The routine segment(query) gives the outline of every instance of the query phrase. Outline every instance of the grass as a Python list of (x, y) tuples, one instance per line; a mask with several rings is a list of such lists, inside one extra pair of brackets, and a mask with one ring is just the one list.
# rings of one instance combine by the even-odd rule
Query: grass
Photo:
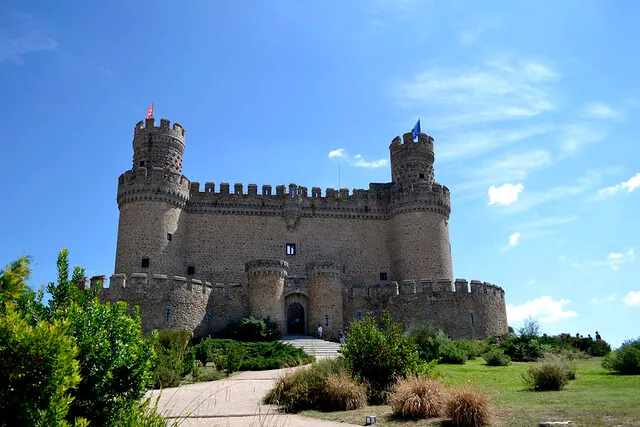
[[(640, 418), (640, 405), (638, 405), (640, 393), (640, 376), (622, 376), (609, 373), (601, 367), (601, 357), (576, 361), (577, 377), (575, 381), (570, 381), (562, 391), (544, 392), (527, 391), (522, 379), (522, 375), (532, 363), (515, 362), (505, 367), (487, 367), (483, 359), (476, 358), (463, 365), (438, 365), (436, 369), (442, 374), (445, 384), (453, 386), (462, 386), (470, 382), (486, 393), (493, 408), (490, 426), (536, 425), (541, 421), (562, 421), (571, 420), (577, 425), (587, 425), (591, 427), (620, 425), (627, 426), (638, 426)], [(378, 416), (376, 426), (409, 426), (415, 427), (432, 426), (447, 426), (441, 419), (421, 420), (408, 423), (393, 416), (390, 406), (374, 406), (353, 411), (326, 413), (318, 411), (303, 411), (302, 415), (335, 421), (357, 424), (363, 424), (365, 416), (372, 414)]]

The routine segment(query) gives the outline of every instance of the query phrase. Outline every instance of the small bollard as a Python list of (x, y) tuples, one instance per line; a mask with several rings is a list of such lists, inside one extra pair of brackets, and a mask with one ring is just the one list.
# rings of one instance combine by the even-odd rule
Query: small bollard
[(376, 416), (374, 415), (367, 415), (365, 419), (365, 425), (371, 425), (376, 423)]

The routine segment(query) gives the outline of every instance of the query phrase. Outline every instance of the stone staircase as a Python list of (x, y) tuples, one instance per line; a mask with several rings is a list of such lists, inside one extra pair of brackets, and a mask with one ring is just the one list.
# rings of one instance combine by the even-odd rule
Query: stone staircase
[(341, 345), (337, 343), (316, 338), (309, 336), (285, 336), (281, 341), (302, 349), (307, 354), (315, 356), (317, 360), (328, 358), (333, 358), (338, 356)]

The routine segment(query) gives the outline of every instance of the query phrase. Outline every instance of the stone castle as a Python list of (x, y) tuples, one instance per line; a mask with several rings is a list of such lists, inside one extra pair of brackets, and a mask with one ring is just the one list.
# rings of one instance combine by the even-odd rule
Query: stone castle
[[(230, 322), (248, 316), (268, 317), (279, 325), (284, 335), (313, 334), (320, 324), (328, 337), (334, 337), (351, 322), (368, 314), (379, 315), (386, 310), (405, 326), (427, 322), (455, 338), (482, 338), (508, 332), (504, 289), (486, 282), (454, 279), (449, 237), (450, 191), (434, 180), (434, 139), (420, 132), (416, 142), (411, 132), (395, 138), (390, 145), (392, 183), (371, 183), (368, 189), (327, 189), (323, 195), (320, 188), (295, 185), (262, 186), (260, 193), (256, 184), (221, 184), (191, 182), (181, 173), (186, 134), (181, 125), (162, 118), (157, 128), (153, 117), (135, 126), (133, 142), (133, 168), (119, 176), (117, 198), (120, 211), (115, 270), (109, 285), (100, 291), (104, 301), (123, 300), (139, 306), (144, 330), (186, 328), (199, 337), (217, 332)], [(106, 282), (104, 275), (91, 278), (92, 287)]]

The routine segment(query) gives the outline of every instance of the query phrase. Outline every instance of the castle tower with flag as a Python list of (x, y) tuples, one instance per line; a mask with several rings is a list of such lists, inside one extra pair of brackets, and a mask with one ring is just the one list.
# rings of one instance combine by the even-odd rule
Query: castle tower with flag
[[(140, 306), (144, 329), (186, 328), (199, 336), (214, 334), (230, 322), (248, 316), (271, 317), (286, 335), (312, 334), (320, 324), (330, 338), (367, 313), (379, 315), (386, 311), (405, 325), (428, 323), (455, 338), (482, 338), (508, 332), (504, 289), (485, 281), (454, 279), (449, 236), (450, 191), (434, 179), (434, 139), (421, 131), (419, 121), (412, 131), (390, 142), (391, 183), (371, 183), (367, 189), (322, 189), (294, 184), (276, 186), (220, 182), (192, 183), (182, 172), (182, 158), (185, 147), (185, 132), (181, 125), (162, 118), (157, 127), (151, 109), (146, 120), (135, 125), (133, 141), (133, 167), (119, 177), (117, 199), (120, 212), (115, 272), (100, 298), (110, 301), (123, 300)], [(95, 276), (94, 286), (106, 280)]]

